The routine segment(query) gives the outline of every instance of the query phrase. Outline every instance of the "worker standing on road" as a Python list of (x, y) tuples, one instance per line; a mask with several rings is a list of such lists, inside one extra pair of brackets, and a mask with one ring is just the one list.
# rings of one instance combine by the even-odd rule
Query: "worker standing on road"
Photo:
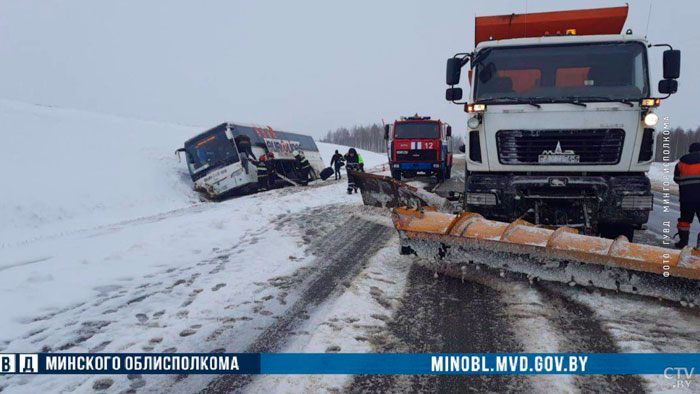
[(302, 155), (299, 151), (294, 151), (293, 154), (296, 160), (297, 169), (300, 175), (302, 185), (308, 185), (309, 177), (310, 173), (312, 169), (310, 164), (307, 158)]
[[(359, 156), (354, 148), (350, 148), (348, 152), (345, 156), (346, 166), (347, 170), (362, 171), (362, 169)], [(356, 184), (353, 175), (352, 177), (348, 171), (348, 179), (347, 194), (352, 194), (353, 190), (356, 194), (358, 189)]]
[(334, 169), (335, 176), (335, 180), (341, 179), (342, 177), (340, 173), (340, 170), (344, 163), (343, 155), (340, 154), (338, 150), (336, 150), (334, 155), (332, 157), (330, 164)]
[[(689, 152), (680, 159), (675, 168), (674, 181), (679, 185), (680, 205), (680, 217), (678, 220), (678, 233), (680, 238), (675, 247), (682, 248), (689, 244), (690, 229), (691, 225), (696, 216), (700, 219), (700, 143), (697, 142), (690, 145)], [(700, 248), (700, 245), (695, 246)]]

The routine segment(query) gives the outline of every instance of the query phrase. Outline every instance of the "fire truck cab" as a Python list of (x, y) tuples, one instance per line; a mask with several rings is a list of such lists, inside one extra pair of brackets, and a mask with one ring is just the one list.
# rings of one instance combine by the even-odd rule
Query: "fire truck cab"
[(387, 140), (387, 150), (392, 176), (399, 181), (403, 176), (412, 177), (420, 173), (428, 176), (435, 175), (439, 180), (450, 178), (452, 165), (452, 133), (451, 126), (439, 120), (434, 120), (427, 116), (416, 115), (408, 117), (403, 117), (392, 124), (385, 125), (385, 140)]

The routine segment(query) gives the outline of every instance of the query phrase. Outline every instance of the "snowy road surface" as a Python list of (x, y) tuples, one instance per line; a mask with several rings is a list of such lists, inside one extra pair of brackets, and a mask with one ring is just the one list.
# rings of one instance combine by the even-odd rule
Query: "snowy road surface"
[[(101, 284), (99, 275), (89, 271), (90, 260), (75, 262), (97, 281), (93, 294), (62, 308), (49, 308), (39, 315), (26, 317), (12, 324), (15, 335), (3, 337), (2, 351), (187, 352), (234, 351), (332, 352), (407, 351), (473, 352), (489, 351), (588, 352), (700, 351), (700, 318), (695, 310), (643, 298), (549, 284), (531, 286), (526, 282), (473, 271), (462, 280), (438, 275), (422, 267), (422, 262), (397, 255), (397, 241), (386, 212), (362, 206), (358, 195), (346, 196), (343, 180), (309, 188), (287, 188), (216, 204), (202, 204), (183, 210), (33, 244), (32, 249), (49, 248), (68, 243), (76, 249), (95, 243), (101, 244), (109, 269), (133, 259), (141, 265), (145, 275), (125, 277), (110, 285)], [(672, 392), (671, 385), (660, 376), (385, 377), (369, 376), (302, 376), (214, 377), (205, 375), (159, 376), (125, 376), (13, 377), (2, 381), (3, 393), (74, 391), (92, 393), (94, 383), (107, 379), (114, 391), (224, 393), (393, 392), (480, 391), (497, 388), (515, 392)], [(24, 267), (25, 281), (41, 271)], [(278, 211), (264, 208), (276, 204)]]

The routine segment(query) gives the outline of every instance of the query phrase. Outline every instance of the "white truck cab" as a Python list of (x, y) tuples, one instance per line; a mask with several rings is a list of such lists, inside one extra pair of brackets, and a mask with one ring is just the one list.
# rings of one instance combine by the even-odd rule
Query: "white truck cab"
[[(632, 34), (576, 34), (577, 26), (584, 30), (592, 14), (567, 11), (562, 13), (527, 14), (531, 21), (545, 21), (537, 27), (541, 30), (548, 19), (553, 20), (552, 31), (567, 32), (561, 35), (541, 35), (534, 26), (525, 37), (494, 39), (479, 42), (472, 53), (458, 55), (448, 60), (447, 99), (454, 102), (461, 100), (461, 89), (453, 86), (459, 82), (460, 69), (469, 64), (470, 89), (465, 111), (469, 113), (466, 143), (467, 178), (465, 184), (465, 209), (481, 213), (490, 218), (509, 221), (521, 218), (538, 225), (575, 227), (585, 232), (613, 236), (624, 234), (631, 240), (634, 228), (640, 228), (647, 220), (654, 201), (646, 174), (654, 157), (655, 126), (659, 118), (654, 112), (661, 99), (653, 97), (649, 74), (648, 41)], [(681, 52), (670, 49), (664, 53), (664, 78), (658, 90), (669, 95), (676, 91)], [(524, 14), (503, 19), (503, 28), (512, 28)], [(620, 29), (626, 17), (626, 7), (617, 7), (614, 12), (624, 11), (622, 22), (611, 29)], [(494, 19), (487, 19), (486, 24), (493, 29)], [(561, 14), (567, 14), (568, 21), (562, 21)], [(572, 28), (559, 28), (561, 23)]]

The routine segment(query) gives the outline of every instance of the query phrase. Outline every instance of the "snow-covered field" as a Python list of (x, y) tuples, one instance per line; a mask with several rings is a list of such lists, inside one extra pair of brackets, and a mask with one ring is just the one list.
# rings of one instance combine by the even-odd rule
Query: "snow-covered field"
[[(0, 130), (9, 150), (13, 171), (8, 171), (10, 189), (2, 197), (0, 229), (0, 310), (0, 352), (26, 352), (49, 351), (92, 352), (241, 351), (286, 308), (287, 300), (294, 300), (294, 291), (277, 284), (314, 260), (305, 243), (305, 233), (292, 218), (318, 208), (318, 217), (333, 207), (362, 205), (360, 196), (345, 194), (345, 180), (303, 188), (280, 189), (218, 203), (202, 203), (192, 189), (184, 164), (178, 162), (172, 152), (201, 128), (126, 119), (112, 116), (0, 101)], [(97, 377), (76, 375), (69, 377), (13, 377), (0, 381), (1, 392), (90, 392)], [(142, 386), (158, 391), (172, 383), (169, 377), (129, 380), (125, 376), (113, 378), (113, 391)], [(361, 151), (368, 168), (385, 162), (384, 155)], [(327, 163), (336, 148), (344, 152), (348, 148), (320, 143), (323, 157)], [(349, 299), (341, 302), (374, 303), (367, 284), (356, 287), (365, 290), (367, 300)], [(193, 388), (180, 384), (183, 393)]]
[(29, 240), (93, 226), (101, 225), (189, 206), (199, 200), (186, 181), (186, 168), (177, 161), (173, 153), (189, 137), (196, 133), (200, 128), (136, 120), (74, 110), (45, 107), (9, 101), (0, 100), (0, 130), (5, 146), (10, 147), (5, 154), (11, 170), (6, 172), (4, 193), (0, 207), (0, 244), (10, 245)]

